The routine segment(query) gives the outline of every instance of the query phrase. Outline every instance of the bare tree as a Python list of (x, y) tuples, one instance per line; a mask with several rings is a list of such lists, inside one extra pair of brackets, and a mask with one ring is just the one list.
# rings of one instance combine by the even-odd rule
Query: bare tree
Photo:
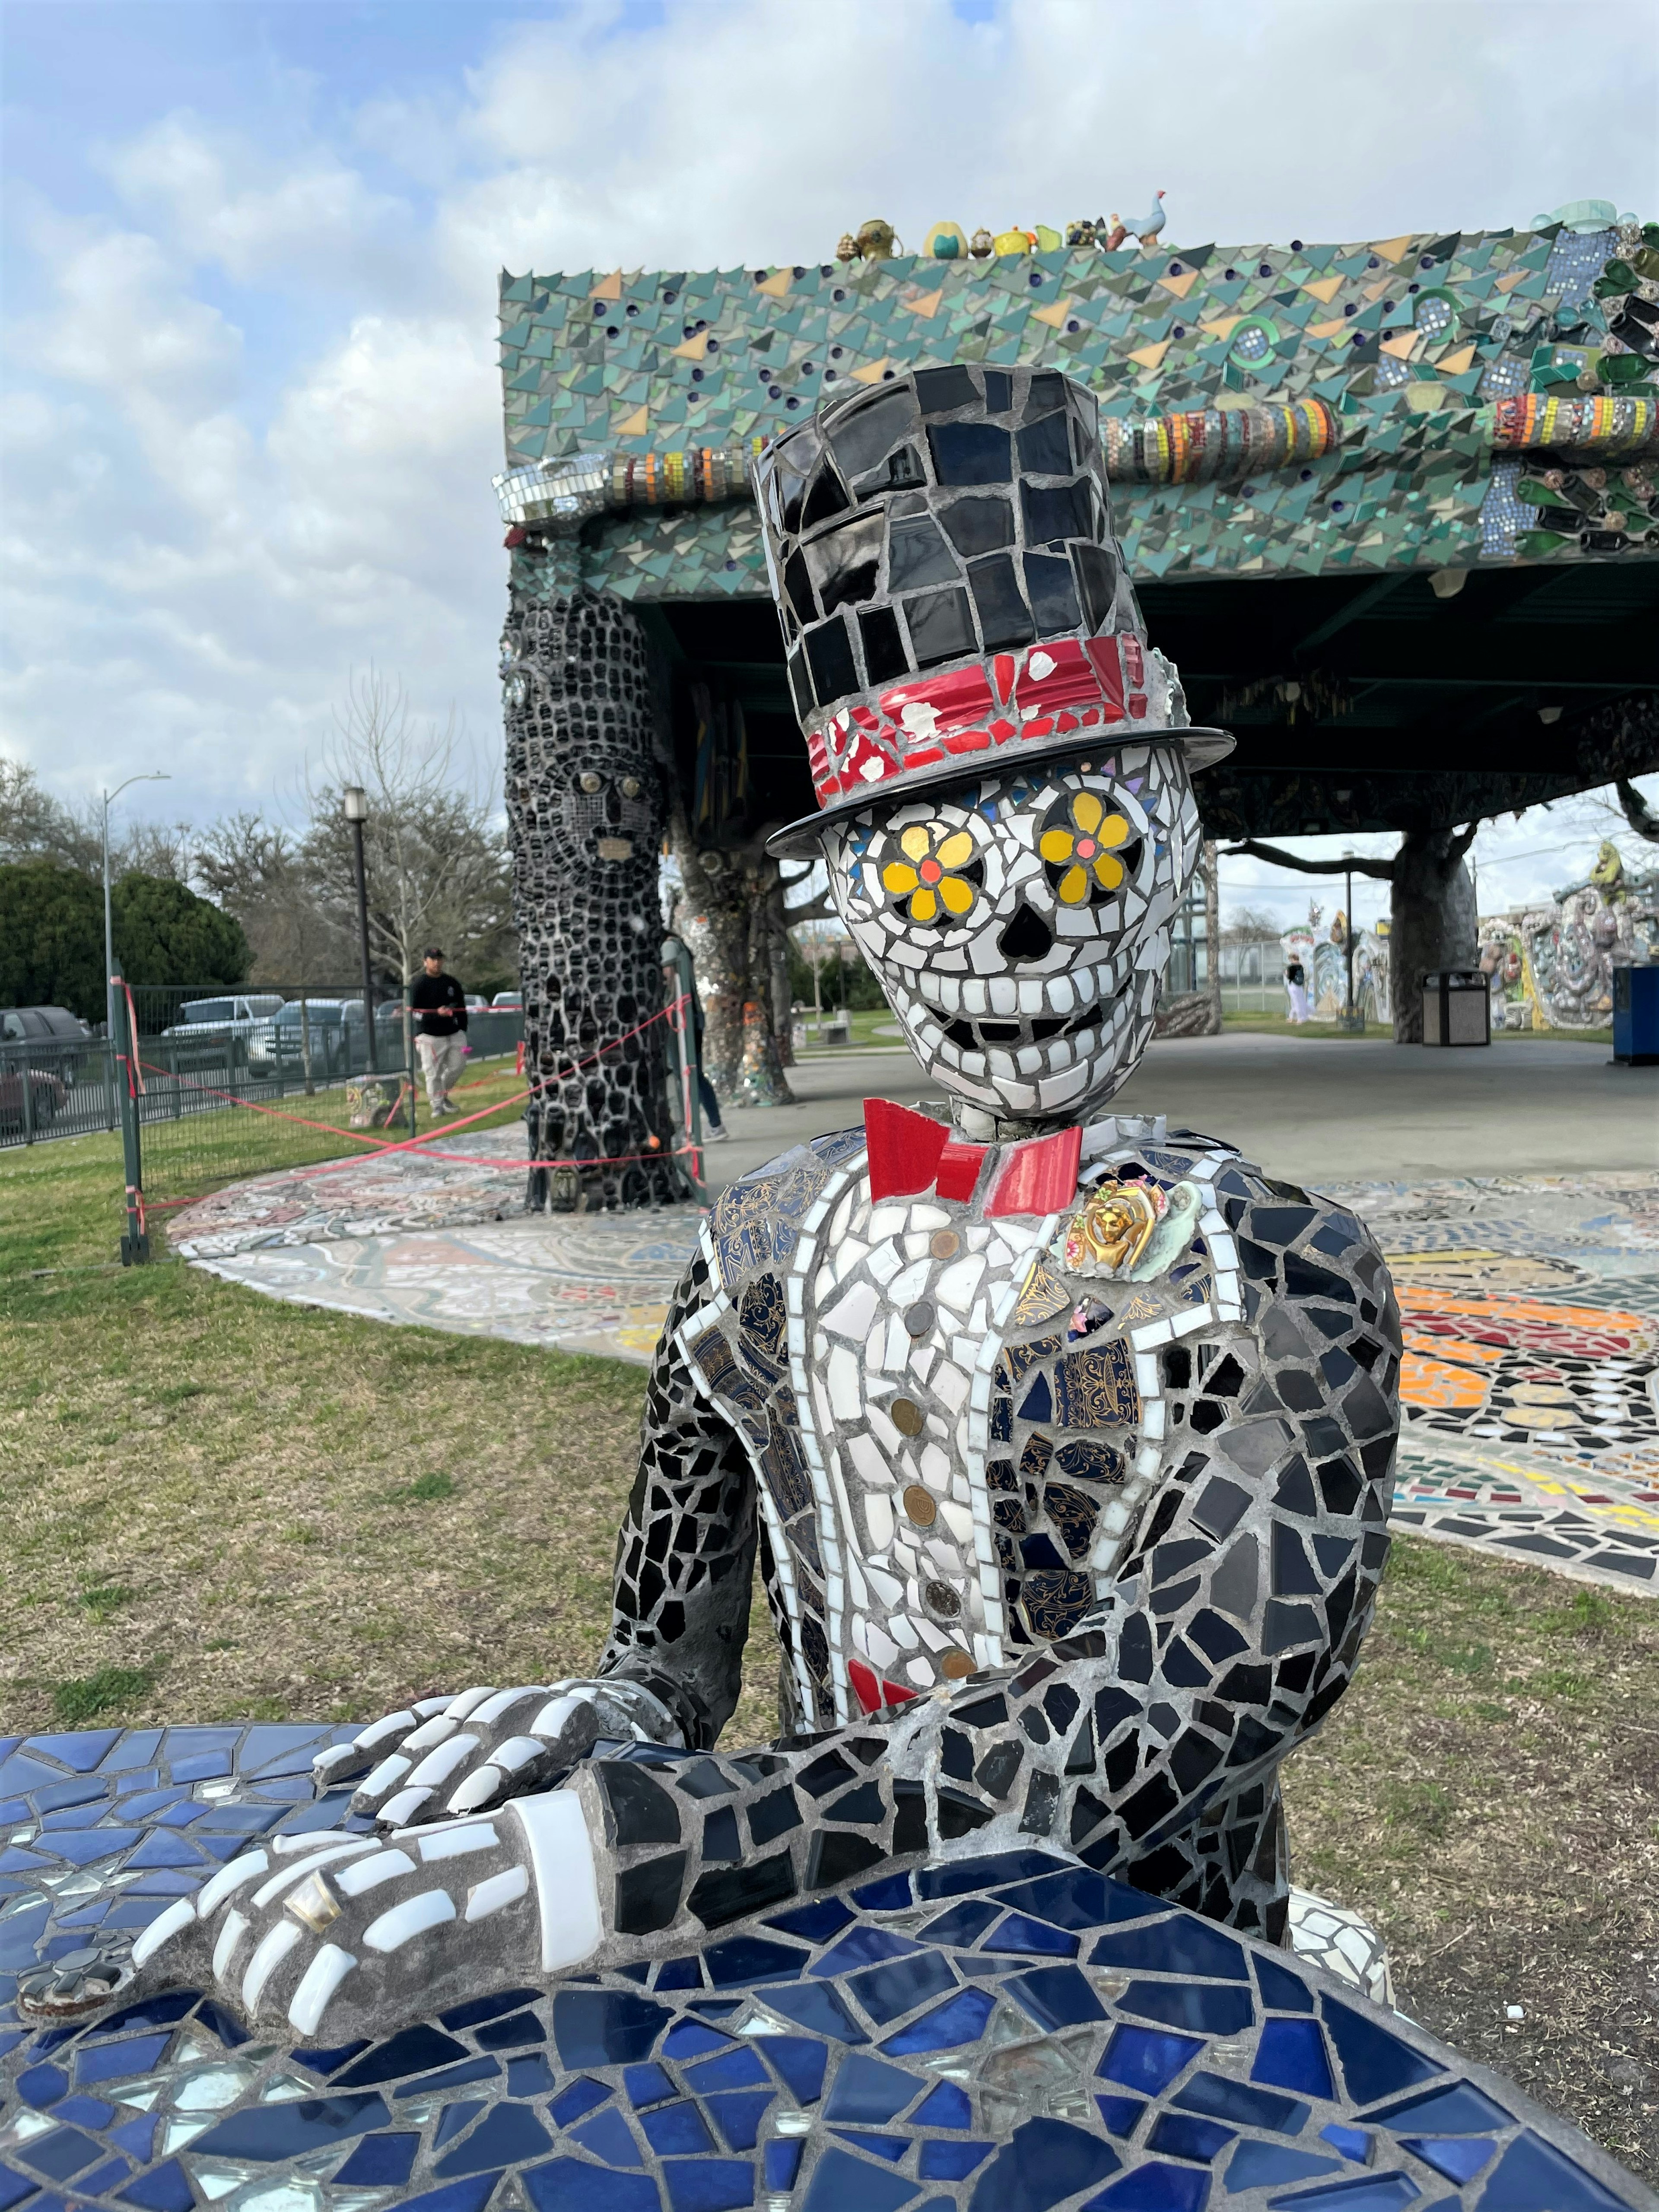
[[(1340, 866), (1390, 884), (1389, 971), (1395, 1042), (1421, 1043), (1423, 1036), (1422, 985), (1425, 973), (1474, 967), (1478, 957), (1478, 930), (1474, 884), (1464, 860), (1480, 825), (1473, 821), (1462, 830), (1405, 831), (1397, 853), (1389, 859), (1345, 858)], [(1261, 841), (1248, 839), (1224, 849), (1230, 856), (1245, 854), (1297, 872), (1328, 877), (1334, 872), (1329, 860), (1310, 860)]]
[(317, 898), (301, 848), (288, 832), (246, 811), (216, 823), (198, 839), (190, 860), (194, 878), (206, 894), (241, 923), (255, 957), (250, 981), (307, 988), (355, 975), (356, 962), (356, 941), (335, 913)]
[(27, 764), (0, 757), (0, 860), (52, 860), (85, 872), (96, 872), (100, 864), (99, 836), (95, 827), (91, 830), (66, 807), (42, 788), (35, 771)]
[(348, 786), (361, 787), (368, 797), (365, 848), (372, 951), (378, 965), (405, 985), (417, 971), (425, 944), (441, 941), (458, 964), (476, 957), (495, 969), (509, 960), (512, 933), (508, 865), (504, 839), (492, 820), (492, 805), (457, 781), (458, 757), (465, 744), (453, 713), (442, 722), (416, 720), (400, 681), (372, 669), (353, 676), (310, 791), (313, 821), (301, 853), (315, 896), (344, 931), (355, 933), (355, 863), (342, 793)]

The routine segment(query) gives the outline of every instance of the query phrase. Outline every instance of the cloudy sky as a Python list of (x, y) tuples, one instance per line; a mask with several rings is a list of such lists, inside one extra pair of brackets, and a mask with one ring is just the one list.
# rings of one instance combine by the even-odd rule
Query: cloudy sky
[[(1168, 199), (1168, 240), (1353, 239), (1520, 223), (1571, 197), (1658, 213), (1655, 0), (4, 0), (5, 659), (0, 743), (70, 801), (143, 768), (174, 780), (130, 795), (161, 819), (293, 805), (354, 667), (396, 672), (423, 713), (463, 719), (486, 778), (499, 734), (494, 663), (506, 567), (489, 478), (501, 460), (493, 337), (497, 269), (757, 264), (828, 256), (842, 230), (877, 211), (916, 238), (935, 220), (1023, 224)], [(1483, 906), (1552, 886), (1601, 831), (1584, 809), (1482, 831)], [(1263, 881), (1289, 918), (1308, 887)]]

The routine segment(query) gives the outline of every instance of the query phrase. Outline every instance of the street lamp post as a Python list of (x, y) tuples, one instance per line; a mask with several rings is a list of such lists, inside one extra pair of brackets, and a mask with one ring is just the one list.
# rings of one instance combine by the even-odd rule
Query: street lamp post
[(378, 1073), (378, 1064), (366, 882), (364, 826), (368, 812), (367, 795), (362, 787), (349, 786), (343, 792), (344, 813), (354, 831), (356, 875), (366, 1037), (366, 1059), (368, 1073)]
[(106, 788), (102, 794), (102, 874), (106, 1013), (106, 1036), (112, 1041), (115, 1036), (112, 909), (109, 858), (109, 817), (112, 803), (127, 788), (139, 781), (167, 781), (172, 778), (163, 772), (144, 772), (129, 778), (112, 791)]

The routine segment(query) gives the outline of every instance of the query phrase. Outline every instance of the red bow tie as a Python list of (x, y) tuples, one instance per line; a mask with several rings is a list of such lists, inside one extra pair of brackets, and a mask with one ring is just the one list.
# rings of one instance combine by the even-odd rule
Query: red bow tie
[(963, 1203), (971, 1200), (988, 1152), (1000, 1151), (1003, 1163), (984, 1210), (985, 1218), (1054, 1212), (1072, 1201), (1076, 1194), (1082, 1132), (1079, 1126), (1001, 1148), (959, 1142), (933, 1119), (884, 1099), (866, 1099), (865, 1119), (871, 1194), (874, 1200), (934, 1190), (939, 1197)]

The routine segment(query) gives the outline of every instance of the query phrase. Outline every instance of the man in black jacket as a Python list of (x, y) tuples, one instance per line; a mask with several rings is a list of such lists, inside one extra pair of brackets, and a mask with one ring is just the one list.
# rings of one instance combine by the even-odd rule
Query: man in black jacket
[(463, 990), (456, 979), (444, 972), (442, 949), (428, 945), (424, 955), (424, 973), (415, 980), (410, 994), (410, 1005), (416, 1020), (417, 1048), (425, 1079), (429, 1108), (434, 1119), (454, 1111), (448, 1094), (463, 1066), (468, 1017)]

